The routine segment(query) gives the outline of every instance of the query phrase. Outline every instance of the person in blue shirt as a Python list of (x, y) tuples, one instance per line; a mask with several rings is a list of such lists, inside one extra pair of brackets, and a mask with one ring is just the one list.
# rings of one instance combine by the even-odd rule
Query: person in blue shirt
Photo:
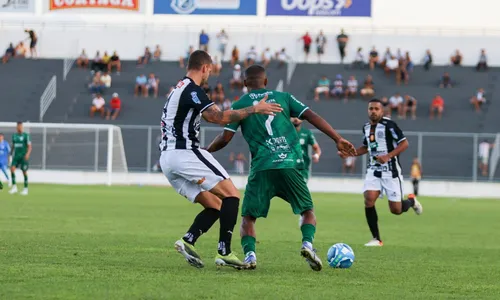
[[(9, 157), (11, 150), (9, 143), (4, 139), (4, 135), (0, 132), (0, 169), (3, 173), (9, 182), (10, 182), (9, 176), (7, 170), (8, 172)], [(0, 189), (3, 189), (3, 185), (0, 179)]]
[(202, 30), (200, 35), (199, 38), (199, 49), (208, 52), (209, 36), (204, 32), (206, 31)]

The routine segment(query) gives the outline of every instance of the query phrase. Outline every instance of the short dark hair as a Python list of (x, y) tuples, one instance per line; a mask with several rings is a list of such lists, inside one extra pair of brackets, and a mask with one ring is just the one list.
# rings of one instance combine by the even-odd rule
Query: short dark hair
[(376, 98), (374, 98), (370, 100), (369, 103), (378, 103), (383, 104), (382, 101)]
[(18, 121), (17, 124), (18, 125), (22, 125), (24, 123), (22, 121)]
[(190, 56), (188, 61), (188, 65), (187, 69), (190, 70), (201, 70), (204, 64), (205, 65), (212, 64), (212, 59), (210, 55), (206, 52), (202, 50), (195, 50)]
[(252, 87), (262, 84), (261, 83), (257, 81), (262, 80), (266, 79), (266, 72), (265, 68), (259, 65), (252, 65), (245, 70), (245, 79), (248, 85)]

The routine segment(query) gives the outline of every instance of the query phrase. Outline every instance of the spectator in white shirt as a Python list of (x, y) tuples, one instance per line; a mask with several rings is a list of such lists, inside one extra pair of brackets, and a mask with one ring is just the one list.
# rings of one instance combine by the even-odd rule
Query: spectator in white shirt
[(256, 51), (254, 46), (252, 46), (250, 50), (246, 55), (246, 57), (244, 63), (244, 67), (246, 68), (252, 65), (256, 62), (258, 55)]
[(385, 70), (386, 75), (389, 75), (389, 73), (397, 70), (399, 66), (399, 61), (396, 57), (392, 56), (386, 62), (384, 70)]
[(487, 140), (483, 140), (479, 145), (478, 154), (480, 161), (479, 167), (482, 173), (482, 176), (488, 176), (488, 169), (489, 159), (490, 149), (494, 147), (494, 145), (489, 143)]
[(347, 83), (347, 87), (345, 91), (345, 101), (347, 102), (349, 97), (355, 97), (357, 93), (358, 89), (358, 82), (355, 76), (350, 76), (348, 81)]
[(360, 46), (357, 50), (355, 58), (352, 64), (352, 68), (356, 68), (357, 67), (361, 69), (365, 68), (364, 67), (364, 57), (362, 52), (362, 48)]
[(382, 58), (381, 65), (384, 69), (386, 65), (386, 64), (392, 57), (393, 56), (389, 47), (387, 47)]
[(220, 73), (222, 68), (222, 64), (221, 60), (218, 56), (214, 56), (212, 59), (212, 71), (213, 75), (218, 76)]
[(98, 112), (102, 115), (100, 116), (103, 117), (105, 116), (105, 101), (101, 94), (97, 93), (99, 94), (96, 94), (94, 100), (93, 98), (92, 104), (90, 110), (90, 117), (94, 117), (94, 115), (97, 111)]
[(76, 62), (77, 66), (81, 68), (87, 68), (89, 64), (89, 60), (87, 55), (85, 49), (83, 49), (82, 52), (78, 58)]
[(145, 97), (148, 97), (149, 95), (149, 91), (152, 90), (153, 90), (154, 97), (156, 98), (158, 97), (159, 85), (160, 80), (157, 78), (156, 78), (154, 73), (151, 73), (149, 76), (146, 86), (145, 93)]
[(481, 106), (486, 102), (485, 93), (483, 88), (479, 88), (476, 93), (477, 94), (470, 99), (471, 103), (475, 108), (476, 112), (481, 112)]
[(391, 114), (392, 114), (392, 111), (396, 111), (399, 118), (400, 116), (400, 119), (403, 115), (402, 116), (403, 101), (403, 97), (399, 94), (401, 93), (396, 93), (395, 95), (389, 98), (389, 106)]
[(327, 40), (322, 30), (321, 30), (319, 34), (316, 39), (317, 48), (318, 62), (321, 63), (321, 57), (324, 53)]
[(267, 67), (271, 61), (273, 56), (271, 51), (270, 48), (265, 48), (267, 49), (263, 52), (261, 57), (262, 65), (264, 68), (268, 68)]
[(286, 52), (286, 49), (284, 48), (283, 47), (281, 51), (277, 53), (277, 59), (279, 63), (279, 67), (283, 66), (284, 65), (288, 62), (289, 58), (289, 57)]
[(100, 79), (102, 83), (104, 86), (104, 88), (109, 89), (111, 87), (112, 79), (108, 72), (106, 70), (101, 77)]
[(339, 97), (344, 94), (344, 89), (343, 87), (344, 85), (342, 77), (339, 73), (336, 77), (336, 79), (333, 84), (334, 86), (332, 90), (331, 89), (331, 94), (335, 97), (341, 98)]
[(221, 60), (223, 60), (225, 55), (228, 42), (229, 38), (227, 34), (223, 28), (217, 35), (217, 38), (219, 43), (219, 47), (218, 49), (220, 53)]
[(233, 71), (233, 75), (230, 81), (230, 86), (232, 92), (235, 88), (241, 89), (243, 86), (242, 74), (241, 67), (238, 63), (234, 67)]

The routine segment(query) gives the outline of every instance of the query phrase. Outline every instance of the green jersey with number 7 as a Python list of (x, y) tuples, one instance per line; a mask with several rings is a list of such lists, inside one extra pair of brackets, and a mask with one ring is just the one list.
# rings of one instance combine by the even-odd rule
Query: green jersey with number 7
[(291, 94), (272, 90), (262, 89), (257, 90), (253, 90), (249, 93), (241, 97), (238, 101), (233, 103), (232, 110), (240, 109), (257, 104), (263, 98), (268, 95), (267, 103), (279, 103), (283, 109), (282, 112), (272, 116), (254, 114), (243, 120), (226, 125), (225, 130), (236, 132), (240, 125), (243, 136), (249, 146), (252, 157), (251, 164), (251, 173), (264, 170), (275, 169), (285, 169), (289, 168), (298, 169), (304, 169), (304, 162), (298, 134), (294, 126), (290, 121), (290, 117), (295, 117), (300, 118), (303, 113), (309, 108), (298, 100)]

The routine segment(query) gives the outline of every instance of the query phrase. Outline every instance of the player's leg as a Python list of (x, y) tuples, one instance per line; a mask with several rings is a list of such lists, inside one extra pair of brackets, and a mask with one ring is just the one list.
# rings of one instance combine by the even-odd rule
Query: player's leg
[(271, 170), (265, 170), (249, 174), (242, 206), (242, 223), (240, 229), (241, 243), (245, 257), (244, 262), (248, 264), (250, 269), (255, 269), (257, 261), (256, 254), (256, 240), (255, 223), (257, 218), (263, 217), (267, 217), (271, 199), (275, 196), (275, 191), (271, 176)]
[(368, 173), (365, 179), (364, 186), (364, 193), (365, 215), (367, 222), (369, 228), (372, 235), (372, 239), (364, 246), (383, 246), (378, 225), (378, 217), (375, 206), (376, 200), (380, 197), (382, 189), (381, 178), (377, 178), (372, 174)]
[(280, 169), (276, 170), (270, 170), (274, 172), (274, 177), (272, 181), (277, 187), (277, 196), (290, 203), (294, 214), (301, 214), (301, 222), (300, 227), (302, 234), (302, 246), (300, 252), (313, 270), (318, 271), (322, 270), (322, 263), (320, 259), (316, 254), (316, 251), (313, 247), (314, 236), (316, 231), (316, 218), (313, 209), (313, 202), (306, 182), (299, 169)]
[(16, 167), (17, 167), (19, 163), (18, 159), (14, 157), (12, 160), (10, 171), (11, 171), (11, 180), (12, 186), (9, 192), (11, 194), (17, 193), (18, 192), (16, 184), (16, 174), (15, 176)]
[(23, 173), (24, 181), (24, 186), (23, 191), (19, 194), (24, 195), (28, 195), (28, 175), (29, 163), (28, 161), (23, 159), (23, 161), (21, 165), (21, 169)]
[(419, 179), (415, 178), (414, 179), (413, 177), (412, 182), (414, 193), (415, 196), (418, 196), (419, 184)]
[(387, 197), (389, 201), (389, 207), (392, 214), (399, 215), (407, 211), (411, 208), (413, 208), (416, 214), (420, 215), (423, 211), (422, 206), (413, 194), (408, 195), (408, 199), (402, 200), (404, 194), (403, 189), (403, 179), (398, 177), (399, 178), (382, 178), (382, 187), (386, 192)]

